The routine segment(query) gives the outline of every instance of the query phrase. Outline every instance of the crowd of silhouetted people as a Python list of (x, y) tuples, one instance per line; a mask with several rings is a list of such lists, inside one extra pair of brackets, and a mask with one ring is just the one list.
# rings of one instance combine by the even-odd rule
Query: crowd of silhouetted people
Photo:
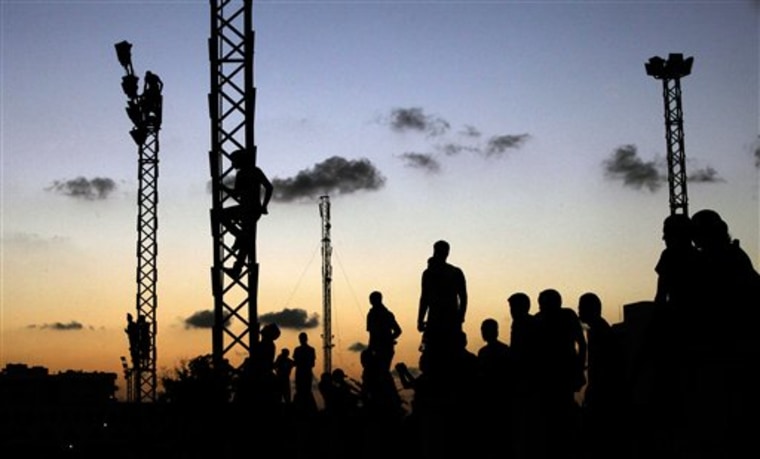
[[(633, 336), (631, 330), (610, 325), (602, 316), (602, 301), (593, 291), (582, 294), (573, 307), (567, 306), (559, 291), (548, 287), (535, 298), (538, 310), (532, 311), (532, 299), (524, 292), (513, 292), (505, 299), (511, 316), (511, 329), (501, 335), (497, 320), (488, 317), (481, 324), (482, 347), (471, 351), (463, 325), (469, 305), (465, 272), (448, 262), (450, 247), (446, 241), (437, 241), (422, 276), (417, 326), (421, 339), (419, 362), (394, 362), (394, 345), (403, 331), (378, 290), (371, 293), (366, 325), (370, 343), (361, 354), (361, 380), (350, 379), (339, 367), (313, 381), (315, 353), (303, 332), (293, 353), (275, 357), (275, 343), (280, 331), (275, 324), (265, 325), (245, 371), (249, 372), (237, 393), (238, 401), (254, 404), (256, 413), (276, 419), (286, 414), (288, 419), (319, 420), (312, 424), (302, 424), (301, 439), (313, 438), (309, 447), (340, 457), (373, 457), (399, 453), (412, 457), (445, 457), (455, 451), (479, 457), (548, 458), (654, 457), (713, 458), (743, 451), (751, 442), (760, 405), (758, 366), (760, 359), (760, 333), (756, 332), (760, 302), (760, 276), (717, 212), (704, 209), (691, 216), (672, 214), (663, 221), (664, 248), (654, 267), (657, 285), (646, 327)], [(295, 391), (290, 396), (290, 371), (295, 370)], [(317, 409), (313, 386), (324, 401)], [(401, 389), (412, 395), (402, 398)]]
[[(602, 315), (602, 300), (593, 292), (586, 292), (570, 307), (557, 289), (545, 288), (533, 299), (524, 292), (509, 292), (504, 301), (511, 317), (510, 329), (502, 332), (499, 321), (488, 317), (479, 325), (483, 346), (473, 350), (463, 329), (468, 307), (467, 281), (463, 270), (449, 262), (450, 244), (438, 240), (422, 274), (417, 320), (420, 343), (419, 360), (410, 364), (394, 359), (397, 340), (404, 333), (380, 291), (370, 292), (366, 324), (369, 342), (360, 355), (361, 377), (354, 380), (338, 367), (315, 377), (316, 352), (306, 332), (299, 333), (297, 347), (276, 351), (280, 330), (275, 322), (263, 325), (247, 359), (240, 368), (214, 368), (210, 355), (193, 361), (184, 381), (164, 380), (165, 397), (149, 409), (162, 416), (145, 419), (139, 410), (121, 418), (122, 424), (135, 429), (132, 442), (122, 441), (121, 457), (149, 456), (167, 438), (186, 439), (192, 443), (167, 446), (162, 452), (174, 451), (174, 458), (245, 452), (291, 457), (379, 458), (391, 455), (424, 459), (454, 456), (527, 459), (667, 458), (709, 458), (740, 457), (752, 449), (760, 411), (759, 340), (760, 277), (748, 256), (730, 234), (726, 222), (713, 210), (702, 210), (690, 217), (674, 213), (663, 220), (663, 249), (653, 268), (657, 281), (646, 324), (638, 330), (608, 323)], [(139, 355), (139, 345), (132, 343), (133, 353)], [(160, 411), (173, 406), (171, 415)]]

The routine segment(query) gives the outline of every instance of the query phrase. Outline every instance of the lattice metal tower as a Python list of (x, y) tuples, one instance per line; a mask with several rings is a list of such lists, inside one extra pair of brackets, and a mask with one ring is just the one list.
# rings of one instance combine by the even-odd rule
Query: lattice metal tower
[(330, 216), (330, 205), (329, 196), (320, 196), (319, 209), (322, 222), (322, 244), (321, 248), (322, 256), (322, 276), (323, 298), (323, 348), (324, 356), (323, 363), (324, 373), (331, 373), (332, 369), (332, 362), (331, 355), (332, 349), (331, 312), (332, 272), (331, 257), (332, 251), (330, 231), (331, 227)]
[(664, 116), (665, 120), (667, 152), (670, 214), (688, 214), (687, 177), (686, 175), (682, 103), (680, 79), (690, 74), (693, 62), (693, 57), (684, 58), (681, 53), (670, 53), (667, 61), (659, 57), (653, 57), (645, 64), (646, 74), (662, 81), (665, 112)]
[(142, 94), (137, 92), (139, 79), (134, 73), (131, 60), (131, 44), (125, 40), (115, 45), (119, 62), (124, 67), (126, 74), (122, 79), (122, 88), (128, 99), (126, 112), (133, 124), (130, 134), (138, 147), (138, 177), (139, 185), (138, 196), (137, 281), (136, 310), (139, 324), (143, 325), (134, 341), (138, 349), (133, 356), (132, 367), (127, 384), (132, 386), (127, 391), (133, 402), (155, 401), (157, 385), (156, 365), (157, 355), (156, 345), (157, 323), (156, 319), (157, 301), (157, 240), (158, 218), (157, 212), (158, 196), (158, 174), (159, 132), (162, 120), (162, 93), (163, 83), (157, 75), (149, 71), (145, 74)]
[(256, 256), (256, 222), (253, 223), (252, 234), (247, 240), (247, 258), (240, 275), (232, 276), (224, 265), (234, 263), (239, 253), (234, 248), (236, 227), (222, 217), (226, 208), (241, 205), (236, 194), (232, 193), (231, 182), (235, 175), (231, 154), (242, 149), (255, 166), (256, 160), (256, 147), (254, 143), (255, 92), (254, 81), (254, 37), (251, 0), (237, 1), (211, 0), (211, 34), (209, 42), (210, 79), (209, 107), (211, 126), (211, 147), (209, 154), (212, 199), (211, 218), (211, 230), (213, 241), (212, 289), (214, 298), (214, 325), (212, 331), (212, 354), (215, 368), (223, 368), (225, 362), (238, 369), (258, 340), (258, 307), (257, 300), (259, 268)]

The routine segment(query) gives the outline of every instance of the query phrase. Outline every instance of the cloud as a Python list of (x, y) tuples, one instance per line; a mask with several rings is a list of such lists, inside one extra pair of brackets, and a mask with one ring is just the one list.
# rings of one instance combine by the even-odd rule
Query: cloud
[(623, 180), (624, 185), (639, 189), (646, 187), (653, 192), (659, 189), (666, 182), (666, 177), (659, 170), (658, 164), (654, 161), (648, 162), (644, 162), (638, 157), (636, 145), (629, 144), (621, 146), (614, 150), (610, 158), (603, 161), (603, 165), (607, 176), (613, 179), (619, 179)]
[(259, 321), (264, 324), (273, 323), (277, 324), (280, 328), (285, 328), (299, 330), (315, 328), (319, 325), (319, 317), (315, 312), (310, 318), (304, 309), (297, 308), (291, 309), (285, 307), (282, 311), (267, 313), (260, 315)]
[(333, 156), (320, 163), (315, 164), (313, 168), (300, 171), (295, 177), (283, 179), (275, 178), (271, 181), (274, 187), (273, 200), (288, 202), (303, 198), (311, 198), (326, 194), (350, 194), (362, 190), (376, 190), (382, 188), (385, 184), (385, 179), (379, 171), (368, 159), (350, 160), (337, 156)]
[(74, 198), (89, 200), (102, 200), (108, 198), (116, 189), (116, 185), (115, 181), (109, 178), (101, 177), (97, 177), (90, 179), (81, 176), (74, 179), (58, 181), (54, 181), (46, 190)]
[(489, 157), (496, 156), (504, 154), (507, 150), (519, 148), (526, 142), (529, 137), (529, 134), (521, 134), (517, 135), (502, 135), (492, 136), (488, 141), (485, 150), (485, 155)]
[(703, 169), (699, 169), (687, 173), (687, 182), (692, 183), (707, 183), (724, 182), (725, 180), (718, 176), (717, 171), (711, 167), (707, 167)]
[(423, 109), (418, 107), (410, 108), (394, 108), (391, 112), (389, 124), (392, 129), (397, 132), (416, 131), (423, 132), (430, 136), (438, 136), (447, 132), (450, 128), (450, 124), (445, 120), (436, 116), (425, 114)]
[(430, 153), (423, 153), (407, 152), (398, 156), (404, 161), (406, 167), (422, 169), (430, 173), (436, 173), (440, 171), (440, 164)]
[(445, 155), (450, 156), (457, 155), (463, 152), (477, 153), (481, 153), (480, 147), (475, 146), (471, 146), (454, 143), (449, 143), (436, 147), (436, 149), (444, 153)]
[(355, 342), (348, 347), (348, 350), (352, 352), (360, 353), (369, 347), (365, 344), (360, 342)]
[(759, 138), (755, 145), (754, 149), (755, 167), (760, 168), (760, 138)]
[[(73, 320), (69, 323), (55, 322), (47, 324), (37, 325), (30, 325), (26, 328), (37, 329), (35, 328), (59, 331), (81, 330), (85, 328), (82, 324)], [(88, 327), (91, 329), (93, 327)]]
[(475, 127), (470, 125), (465, 125), (460, 134), (466, 137), (479, 137), (481, 136), (481, 132)]
[[(452, 141), (443, 137), (444, 141), (429, 147), (437, 153), (447, 157), (468, 153), (476, 154), (486, 158), (504, 155), (508, 150), (520, 148), (530, 137), (528, 133), (513, 135), (495, 135), (490, 137), (484, 147), (478, 142), (482, 134), (478, 128), (470, 124), (465, 124), (458, 132), (459, 138)], [(427, 114), (419, 106), (409, 108), (392, 108), (387, 124), (396, 132), (416, 131), (426, 133), (428, 137), (437, 137), (442, 136), (450, 130), (450, 123), (443, 118)], [(440, 159), (436, 158), (430, 153), (407, 152), (397, 156), (409, 167), (419, 169), (429, 173), (438, 173), (441, 169)]]
[[(214, 310), (202, 310), (194, 313), (190, 316), (184, 319), (184, 323), (185, 329), (211, 329), (214, 324)], [(228, 325), (231, 319), (228, 312), (224, 323)]]

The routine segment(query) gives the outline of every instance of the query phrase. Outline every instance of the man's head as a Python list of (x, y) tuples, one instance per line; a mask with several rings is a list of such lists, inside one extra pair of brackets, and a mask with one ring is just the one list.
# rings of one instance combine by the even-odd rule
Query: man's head
[(433, 244), (433, 254), (434, 258), (442, 260), (446, 260), (449, 254), (450, 250), (450, 246), (448, 242), (444, 240), (439, 240)]
[(378, 291), (373, 291), (369, 296), (369, 300), (371, 304), (371, 305), (375, 306), (378, 305), (382, 305), (382, 293)]
[(601, 317), (602, 309), (601, 299), (593, 292), (588, 292), (581, 295), (579, 299), (578, 310), (579, 317), (582, 322), (587, 323), (597, 318)]
[(538, 298), (539, 310), (546, 312), (552, 312), (560, 310), (562, 306), (562, 299), (560, 294), (557, 290), (553, 289), (547, 289), (540, 292)]
[(529, 312), (530, 308), (530, 297), (526, 293), (520, 292), (516, 292), (509, 296), (508, 300), (511, 318), (525, 317)]
[(488, 343), (495, 341), (498, 337), (499, 334), (498, 323), (495, 319), (491, 318), (486, 318), (481, 324), (481, 336), (484, 341)]

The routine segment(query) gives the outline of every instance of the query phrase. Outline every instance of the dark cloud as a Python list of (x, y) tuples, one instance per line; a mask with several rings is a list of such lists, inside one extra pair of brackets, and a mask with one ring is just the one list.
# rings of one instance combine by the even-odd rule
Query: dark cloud
[(529, 137), (529, 134), (520, 134), (518, 135), (499, 135), (491, 137), (488, 141), (485, 150), (486, 156), (495, 156), (504, 154), (507, 150), (519, 148), (526, 142)]
[(707, 183), (724, 182), (725, 180), (719, 177), (717, 172), (713, 167), (708, 167), (703, 169), (699, 169), (687, 173), (687, 181), (691, 183)]
[(300, 171), (295, 177), (283, 179), (276, 178), (272, 180), (274, 191), (273, 200), (288, 202), (304, 198), (311, 198), (326, 194), (348, 194), (363, 190), (376, 190), (382, 188), (385, 184), (385, 179), (379, 171), (368, 159), (350, 160), (337, 156), (333, 156), (309, 169)]
[(59, 181), (54, 181), (46, 190), (74, 198), (90, 200), (103, 200), (110, 196), (110, 194), (116, 190), (116, 183), (111, 178), (97, 177), (90, 179), (83, 177), (79, 177), (74, 179)]
[(760, 169), (760, 140), (759, 138), (755, 145), (754, 150), (755, 166)]
[(465, 125), (460, 134), (467, 137), (479, 137), (481, 136), (481, 132), (475, 127), (470, 125)]
[[(184, 320), (185, 329), (211, 329), (214, 324), (214, 314), (213, 310), (202, 310), (194, 313), (185, 319)], [(230, 321), (230, 316), (228, 312), (225, 322), (227, 325)]]
[(352, 352), (360, 353), (366, 349), (367, 349), (367, 345), (363, 343), (359, 342), (355, 342), (348, 347), (348, 350)]
[(28, 328), (35, 328), (52, 330), (59, 331), (82, 330), (85, 328), (81, 323), (72, 320), (70, 323), (55, 322), (47, 324), (37, 325), (29, 325)]
[(315, 313), (309, 317), (307, 312), (303, 309), (297, 308), (292, 309), (286, 308), (281, 311), (268, 313), (260, 315), (259, 320), (262, 324), (275, 323), (281, 328), (300, 330), (314, 328), (319, 325), (319, 316)]
[(408, 152), (400, 155), (400, 157), (404, 162), (407, 167), (422, 169), (430, 173), (436, 173), (440, 171), (440, 164), (431, 154), (425, 153), (420, 153)]
[(625, 185), (638, 189), (646, 187), (653, 192), (659, 189), (666, 182), (666, 177), (659, 170), (657, 163), (653, 161), (649, 162), (644, 162), (638, 157), (637, 150), (637, 146), (628, 144), (615, 149), (610, 157), (602, 162), (607, 176), (613, 179), (621, 179)]
[(457, 155), (463, 152), (480, 153), (481, 151), (479, 147), (465, 145), (453, 143), (448, 143), (441, 146), (435, 147), (440, 151), (449, 156)]
[(397, 132), (414, 131), (424, 132), (429, 136), (438, 136), (447, 132), (450, 128), (450, 124), (445, 120), (436, 116), (425, 114), (423, 109), (418, 107), (411, 108), (398, 108), (392, 109), (389, 124), (392, 129)]

